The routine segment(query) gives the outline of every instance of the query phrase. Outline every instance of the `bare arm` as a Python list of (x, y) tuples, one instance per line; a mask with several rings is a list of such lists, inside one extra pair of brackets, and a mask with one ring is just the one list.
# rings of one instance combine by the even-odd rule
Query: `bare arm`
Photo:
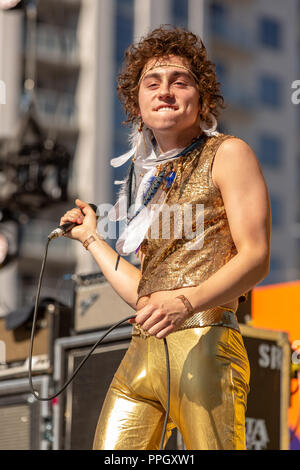
[[(70, 221), (80, 224), (69, 232), (67, 237), (81, 241), (82, 243), (91, 235), (95, 235), (96, 241), (88, 245), (88, 250), (94, 258), (101, 270), (103, 274), (112, 287), (123, 299), (123, 300), (133, 308), (136, 308), (137, 296), (137, 289), (141, 276), (140, 270), (124, 259), (120, 258), (117, 271), (115, 269), (118, 253), (107, 244), (105, 240), (96, 238), (96, 217), (94, 212), (86, 202), (76, 199), (76, 204), (78, 207), (67, 212), (60, 220), (60, 225)], [(82, 215), (81, 210), (83, 211), (84, 215)]]
[(115, 267), (117, 259), (117, 252), (112, 248), (103, 240), (97, 240), (97, 241), (89, 245), (88, 249), (99, 266), (104, 276), (118, 294), (122, 297), (125, 302), (135, 309), (137, 300), (137, 290), (139, 282), (141, 278), (141, 274), (140, 270), (123, 258), (120, 258), (117, 271)]
[(226, 303), (252, 288), (267, 275), (269, 270), (271, 213), (267, 187), (258, 160), (251, 148), (243, 141), (239, 139), (229, 139), (220, 146), (215, 157), (213, 168), (213, 182), (220, 189), (226, 211), (232, 237), (238, 252), (231, 260), (204, 282), (199, 285), (194, 291), (190, 293), (189, 299), (194, 308), (202, 310)]

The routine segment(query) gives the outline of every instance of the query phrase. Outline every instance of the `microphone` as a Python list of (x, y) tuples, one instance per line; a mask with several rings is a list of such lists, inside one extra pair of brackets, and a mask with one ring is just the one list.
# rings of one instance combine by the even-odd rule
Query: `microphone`
[[(76, 226), (80, 224), (78, 224), (73, 222), (68, 222), (58, 227), (51, 232), (48, 236), (48, 240), (52, 240), (54, 239), (62, 236)], [(97, 212), (97, 207), (95, 204), (91, 203), (88, 205), (93, 209), (96, 214)]]

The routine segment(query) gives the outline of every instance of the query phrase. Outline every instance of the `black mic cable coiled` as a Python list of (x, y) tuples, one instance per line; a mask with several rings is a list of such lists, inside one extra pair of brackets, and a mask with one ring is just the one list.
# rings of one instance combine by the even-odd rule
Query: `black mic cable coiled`
[[(130, 319), (135, 318), (135, 315), (130, 316), (120, 321), (107, 330), (99, 339), (85, 356), (71, 375), (62, 387), (62, 388), (49, 397), (40, 397), (34, 389), (32, 374), (32, 365), (33, 347), (37, 318), (38, 308), (41, 288), (46, 262), (49, 244), (51, 240), (49, 237), (47, 241), (39, 278), (35, 302), (32, 326), (30, 342), (29, 361), (29, 365), (28, 372), (30, 389), (35, 398), (40, 401), (51, 401), (59, 395), (65, 390), (94, 351), (101, 343), (108, 334), (120, 325)], [(166, 360), (167, 378), (167, 389), (166, 412), (160, 445), (160, 450), (163, 450), (163, 446), (165, 437), (169, 413), (170, 393), (170, 371), (168, 347), (166, 339), (164, 338), (164, 343)]]

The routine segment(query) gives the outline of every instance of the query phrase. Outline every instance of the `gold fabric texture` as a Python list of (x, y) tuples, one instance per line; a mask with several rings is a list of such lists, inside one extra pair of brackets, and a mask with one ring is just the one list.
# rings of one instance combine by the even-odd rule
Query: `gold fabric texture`
[[(207, 279), (238, 253), (232, 238), (221, 193), (213, 184), (211, 172), (214, 157), (218, 148), (224, 140), (235, 136), (220, 134), (212, 137), (203, 136), (199, 146), (187, 154), (182, 159), (182, 168), (178, 173), (165, 201), (165, 205), (170, 213), (170, 218), (160, 215), (156, 226), (151, 226), (140, 248), (145, 255), (141, 280), (138, 287), (138, 298), (148, 295), (156, 291), (177, 289), (178, 288), (195, 286)], [(189, 204), (192, 211), (189, 224), (189, 213), (186, 209)], [(201, 226), (201, 206), (204, 214), (203, 226)], [(177, 212), (170, 210), (172, 205), (177, 207)]]
[[(170, 370), (171, 380), (169, 421), (166, 436), (170, 436), (172, 428), (177, 427), (181, 434), (187, 450), (242, 450), (246, 448), (245, 439), (245, 415), (247, 395), (249, 391), (249, 362), (241, 334), (232, 328), (210, 326), (203, 328), (196, 328), (174, 332), (167, 337), (170, 360)], [(159, 449), (165, 415), (165, 407), (167, 395), (165, 354), (163, 341), (153, 337), (145, 337), (133, 335), (130, 345), (114, 377), (105, 400), (96, 430), (93, 448), (97, 450), (155, 450)]]
[[(181, 326), (175, 331), (179, 331), (185, 329), (210, 326), (225, 326), (240, 331), (238, 321), (235, 313), (233, 310), (220, 306), (215, 307), (205, 311), (201, 311), (196, 313), (183, 322)], [(133, 334), (139, 334), (144, 337), (151, 336), (139, 325), (134, 323), (133, 330)]]
[(198, 312), (193, 315), (183, 322), (183, 324), (177, 329), (180, 330), (190, 328), (212, 326), (225, 326), (240, 331), (236, 314), (232, 310), (226, 309), (218, 305), (217, 307), (203, 311)]

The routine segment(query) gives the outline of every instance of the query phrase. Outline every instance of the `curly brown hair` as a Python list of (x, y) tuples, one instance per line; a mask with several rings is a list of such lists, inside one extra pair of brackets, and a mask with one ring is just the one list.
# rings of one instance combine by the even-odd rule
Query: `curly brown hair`
[(125, 52), (125, 58), (122, 71), (118, 76), (118, 84), (117, 89), (118, 95), (124, 107), (127, 118), (126, 123), (136, 123), (138, 120), (138, 97), (139, 81), (144, 67), (149, 60), (153, 58), (161, 58), (173, 55), (179, 56), (187, 60), (191, 70), (198, 79), (198, 87), (200, 96), (201, 120), (209, 124), (212, 122), (208, 115), (211, 113), (216, 117), (220, 114), (220, 110), (225, 108), (224, 100), (220, 92), (220, 84), (217, 80), (215, 68), (215, 64), (208, 60), (206, 49), (201, 39), (193, 33), (178, 27), (171, 27), (168, 25), (163, 25), (158, 28), (154, 29), (151, 33), (144, 37), (137, 43), (132, 44)]

